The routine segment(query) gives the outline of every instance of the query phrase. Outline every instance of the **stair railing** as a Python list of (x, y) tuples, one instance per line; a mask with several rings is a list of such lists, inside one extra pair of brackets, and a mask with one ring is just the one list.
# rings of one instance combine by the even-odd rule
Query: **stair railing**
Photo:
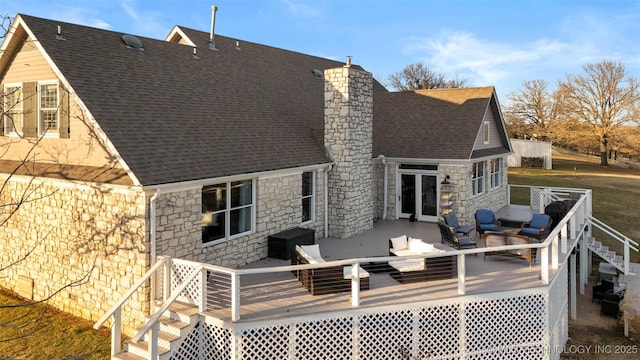
[(630, 265), (630, 250), (639, 251), (639, 244), (616, 230), (600, 220), (593, 217), (589, 217), (589, 223), (607, 234), (622, 244), (624, 249), (624, 253), (623, 257), (624, 261), (624, 271), (625, 275), (629, 275), (631, 270)]
[(206, 276), (206, 272), (204, 270), (204, 264), (201, 264), (194, 269), (184, 280), (181, 284), (162, 305), (149, 319), (144, 326), (140, 328), (136, 334), (132, 339), (133, 342), (138, 342), (147, 332), (151, 331), (151, 337), (148, 342), (149, 346), (149, 359), (158, 359), (158, 344), (159, 322), (160, 318), (177, 299), (191, 282), (199, 275)]
[(145, 273), (143, 277), (138, 280), (121, 299), (110, 308), (93, 326), (96, 330), (103, 326), (108, 319), (113, 316), (113, 321), (111, 327), (111, 355), (113, 356), (120, 352), (121, 347), (122, 321), (122, 307), (136, 291), (160, 269), (164, 265), (168, 258), (159, 257), (156, 263)]

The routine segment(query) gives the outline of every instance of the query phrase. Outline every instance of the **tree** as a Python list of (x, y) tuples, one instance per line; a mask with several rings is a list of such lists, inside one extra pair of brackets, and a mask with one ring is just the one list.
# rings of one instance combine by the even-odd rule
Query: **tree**
[(542, 140), (549, 140), (553, 141), (553, 126), (558, 116), (556, 103), (554, 94), (549, 92), (547, 82), (543, 80), (523, 81), (523, 89), (513, 92), (508, 96), (511, 101), (509, 105), (505, 106), (504, 114), (514, 135), (525, 136)]
[(466, 86), (467, 80), (458, 76), (451, 79), (446, 79), (446, 75), (441, 73), (437, 73), (431, 69), (428, 65), (420, 63), (415, 63), (406, 66), (403, 70), (395, 73), (388, 77), (388, 85), (400, 91), (408, 91), (425, 89), (444, 88), (458, 88)]
[(588, 125), (591, 136), (598, 140), (600, 150), (601, 166), (608, 166), (607, 152), (610, 145), (611, 137), (617, 128), (633, 121), (636, 103), (640, 100), (639, 85), (635, 78), (627, 76), (625, 66), (619, 62), (605, 60), (595, 64), (590, 64), (583, 66), (584, 73), (580, 75), (567, 75), (566, 80), (558, 83), (558, 90), (562, 95), (561, 106), (564, 115), (569, 119), (573, 119)]

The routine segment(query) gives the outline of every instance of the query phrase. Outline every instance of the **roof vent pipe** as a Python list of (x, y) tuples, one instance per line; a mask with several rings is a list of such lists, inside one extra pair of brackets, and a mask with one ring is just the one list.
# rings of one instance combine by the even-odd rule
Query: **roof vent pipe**
[(209, 48), (212, 50), (218, 50), (215, 46), (214, 39), (215, 19), (217, 10), (217, 6), (212, 6), (211, 8), (212, 12), (211, 25), (209, 41)]
[(352, 56), (347, 56), (346, 65), (344, 66), (349, 67), (351, 66), (351, 60)]
[(66, 40), (62, 34), (61, 31), (61, 26), (58, 25), (57, 28), (56, 39), (59, 40), (65, 41)]

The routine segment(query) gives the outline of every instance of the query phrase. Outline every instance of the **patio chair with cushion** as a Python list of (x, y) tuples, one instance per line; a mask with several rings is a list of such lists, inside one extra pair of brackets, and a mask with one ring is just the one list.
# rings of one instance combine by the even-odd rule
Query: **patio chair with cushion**
[(500, 221), (497, 220), (493, 211), (486, 209), (477, 209), (474, 215), (476, 224), (476, 231), (478, 234), (482, 234), (486, 231), (498, 231), (501, 225)]
[(624, 296), (624, 291), (619, 293), (607, 292), (604, 293), (603, 297), (600, 302), (601, 306), (600, 314), (610, 316), (616, 318), (620, 315), (620, 310), (619, 305)]
[(598, 285), (594, 285), (592, 288), (592, 302), (596, 301), (600, 302), (603, 298), (606, 292), (607, 293), (612, 293), (614, 288), (614, 282), (606, 280), (602, 280), (602, 282)]
[[(393, 260), (388, 262), (390, 269), (389, 275), (397, 281), (401, 283), (407, 283), (445, 279), (449, 279), (457, 276), (457, 256), (443, 256), (445, 257), (427, 258), (416, 258)], [(389, 255), (399, 257), (437, 253), (443, 253), (446, 251), (437, 248), (432, 244), (425, 243), (421, 239), (411, 238), (404, 235), (389, 239)]]
[[(487, 232), (481, 236), (485, 247), (486, 248), (511, 245), (528, 245), (536, 242), (524, 236), (493, 232)], [(528, 262), (530, 267), (535, 261), (537, 252), (535, 248), (531, 248), (527, 249), (516, 249), (510, 250), (488, 251), (484, 253), (484, 259), (486, 260), (488, 256), (498, 255), (499, 256), (514, 257)]]
[(455, 212), (452, 212), (445, 215), (444, 216), (444, 220), (447, 225), (453, 228), (457, 232), (455, 233), (461, 234), (465, 237), (469, 237), (469, 233), (474, 230), (474, 226), (472, 225), (460, 225), (457, 216)]
[(441, 241), (443, 244), (447, 244), (459, 250), (473, 248), (477, 248), (477, 244), (472, 238), (466, 237), (459, 238), (454, 228), (449, 226), (442, 222), (438, 222), (438, 226), (441, 234)]
[[(351, 266), (344, 267), (340, 265), (335, 266), (311, 269), (297, 270), (297, 276), (307, 290), (313, 295), (343, 292), (351, 290)], [(316, 264), (325, 262), (320, 253), (319, 244), (313, 245), (296, 245), (291, 256), (296, 258), (296, 265), (309, 264)], [(369, 273), (360, 267), (359, 275), (360, 283), (360, 289), (365, 290), (369, 289)]]
[(545, 239), (549, 234), (551, 228), (552, 220), (550, 216), (545, 214), (533, 214), (532, 219), (527, 223), (522, 224), (522, 227), (519, 234), (535, 238), (539, 240)]

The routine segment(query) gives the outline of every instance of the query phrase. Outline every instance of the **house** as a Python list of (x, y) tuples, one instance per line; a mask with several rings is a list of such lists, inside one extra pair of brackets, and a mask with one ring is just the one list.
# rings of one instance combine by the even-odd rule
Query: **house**
[[(0, 169), (5, 185), (0, 194), (5, 222), (0, 228), (0, 260), (4, 265), (28, 256), (29, 261), (20, 261), (3, 271), (1, 285), (29, 298), (41, 299), (62, 288), (50, 302), (63, 310), (92, 320), (101, 315), (149, 269), (159, 255), (235, 267), (267, 257), (267, 236), (295, 227), (313, 228), (316, 237), (346, 238), (371, 228), (376, 219), (400, 219), (415, 216), (418, 221), (436, 221), (440, 213), (440, 182), (447, 180), (453, 184), (453, 208), (464, 221), (470, 222), (477, 207), (496, 209), (507, 203), (507, 156), (511, 150), (495, 90), (491, 87), (432, 90), (396, 93), (387, 90), (360, 66), (312, 56), (176, 26), (164, 41), (18, 14), (0, 48), (0, 85), (4, 95)], [(149, 288), (145, 287), (134, 295), (133, 308), (149, 311)]]

